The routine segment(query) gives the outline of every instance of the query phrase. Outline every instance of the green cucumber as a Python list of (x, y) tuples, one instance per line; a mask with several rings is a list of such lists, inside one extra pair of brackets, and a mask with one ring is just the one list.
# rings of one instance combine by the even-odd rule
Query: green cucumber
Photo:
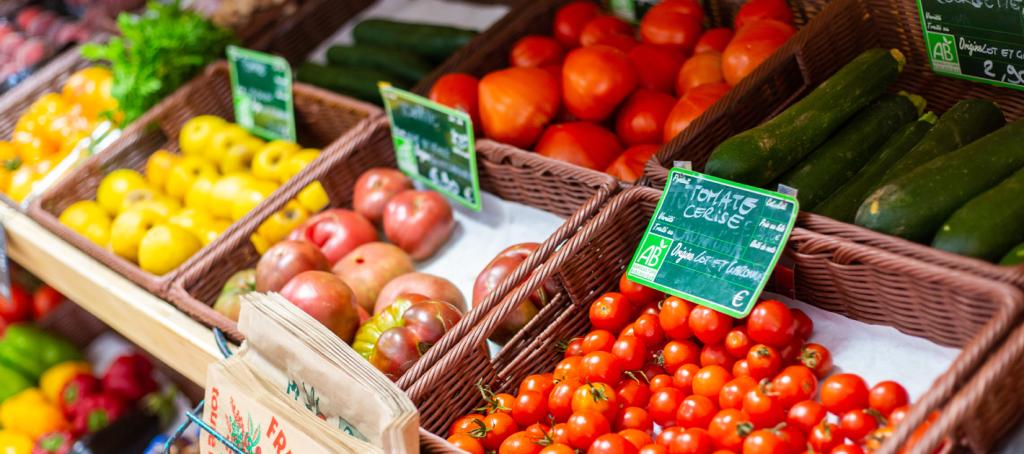
[(989, 100), (981, 99), (968, 99), (959, 101), (942, 115), (931, 130), (919, 143), (892, 166), (878, 183), (878, 187), (901, 176), (942, 155), (956, 150), (1005, 125), (1005, 117), (999, 108)]
[(361, 68), (346, 68), (320, 65), (306, 62), (302, 64), (296, 71), (297, 80), (366, 101), (381, 104), (378, 82), (384, 81), (401, 88), (407, 88), (408, 84), (403, 80), (392, 74), (376, 70)]
[(425, 59), (414, 53), (402, 50), (378, 46), (356, 44), (352, 46), (331, 46), (325, 54), (329, 65), (336, 66), (372, 69), (391, 73), (401, 77), (411, 84), (417, 82), (433, 69), (433, 65)]
[(401, 22), (379, 19), (367, 19), (354, 26), (353, 35), (356, 43), (389, 47), (410, 51), (435, 61), (443, 60), (467, 44), (477, 35), (476, 31), (446, 26)]
[(775, 117), (756, 127), (729, 138), (716, 147), (705, 167), (705, 173), (752, 185), (763, 186), (775, 180), (825, 141), (850, 118), (876, 98), (897, 78), (905, 62), (904, 56), (896, 49), (875, 48), (866, 51), (855, 58), (806, 96)]
[(812, 207), (810, 211), (844, 222), (852, 222), (860, 205), (876, 186), (878, 181), (888, 170), (891, 165), (918, 143), (933, 126), (937, 118), (934, 113), (929, 112), (916, 121), (905, 125), (890, 137), (881, 148), (877, 155), (849, 181), (819, 205)]
[(994, 187), (972, 199), (954, 212), (939, 229), (932, 243), (935, 248), (962, 255), (990, 261), (999, 260), (1016, 245), (1024, 240), (1024, 175), (1024, 171), (1018, 171)]
[(1024, 242), (1015, 247), (1002, 258), (999, 263), (1001, 265), (1018, 265), (1024, 263)]
[[(798, 200), (802, 206), (813, 207), (825, 199), (851, 178), (872, 158), (879, 148), (897, 129), (915, 119), (919, 114), (916, 104), (906, 95), (895, 95), (883, 94), (878, 100), (862, 110), (829, 139), (815, 150), (805, 159), (781, 178), (781, 183), (798, 190)], [(922, 103), (924, 98), (913, 95)]]
[(877, 231), (919, 242), (930, 242), (944, 221), (960, 207), (973, 198), (993, 187), (1024, 166), (1024, 120), (1017, 120), (953, 152), (943, 155), (884, 185), (869, 196), (860, 207), (855, 220), (857, 224)]

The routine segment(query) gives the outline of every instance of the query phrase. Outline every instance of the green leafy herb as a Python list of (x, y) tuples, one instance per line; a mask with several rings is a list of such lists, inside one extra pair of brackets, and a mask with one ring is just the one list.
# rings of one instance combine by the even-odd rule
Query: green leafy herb
[(226, 46), (234, 41), (232, 33), (228, 30), (217, 26), (197, 13), (183, 9), (177, 0), (166, 4), (152, 1), (147, 4), (147, 10), (139, 15), (123, 13), (118, 16), (117, 24), (122, 36), (111, 38), (106, 44), (90, 44), (83, 49), (83, 57), (92, 60), (105, 60), (110, 62), (114, 78), (112, 94), (118, 101), (126, 123), (136, 119), (163, 98), (193, 77), (210, 62), (223, 57)]

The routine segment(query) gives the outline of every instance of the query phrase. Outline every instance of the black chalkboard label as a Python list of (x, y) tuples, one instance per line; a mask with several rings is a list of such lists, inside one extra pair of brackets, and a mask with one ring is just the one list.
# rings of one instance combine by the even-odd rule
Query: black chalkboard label
[(252, 133), (268, 140), (283, 139), (296, 142), (296, 131), (292, 87), (292, 74), (290, 66), (284, 58), (234, 46), (229, 46), (227, 52), (231, 81), (236, 123)]
[(1024, 2), (1017, 0), (917, 0), (927, 52), (934, 72), (944, 75), (1016, 89), (1024, 89)]

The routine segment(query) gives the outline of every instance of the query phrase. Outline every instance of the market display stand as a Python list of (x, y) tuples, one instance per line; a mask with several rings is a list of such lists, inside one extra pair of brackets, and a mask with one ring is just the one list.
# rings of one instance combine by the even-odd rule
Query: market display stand
[(9, 258), (46, 282), (129, 340), (196, 384), (204, 386), (208, 364), (221, 357), (214, 343), (211, 331), (171, 305), (137, 286), (42, 227), (27, 216), (7, 206), (0, 206), (0, 218), (7, 235)]

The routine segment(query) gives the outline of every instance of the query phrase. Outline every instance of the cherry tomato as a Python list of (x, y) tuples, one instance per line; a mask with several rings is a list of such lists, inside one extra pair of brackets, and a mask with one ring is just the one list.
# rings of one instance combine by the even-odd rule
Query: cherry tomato
[(527, 391), (519, 394), (512, 406), (512, 414), (513, 418), (519, 427), (526, 427), (543, 420), (548, 415), (548, 409), (547, 394), (543, 394), (535, 391)]
[(617, 397), (613, 389), (608, 385), (604, 383), (586, 383), (575, 390), (572, 399), (572, 413), (578, 413), (584, 411), (595, 411), (600, 413), (610, 422), (616, 420), (619, 407)]
[(732, 328), (727, 334), (724, 341), (724, 344), (729, 355), (735, 358), (745, 358), (753, 344), (747, 334), (745, 325), (741, 325)]
[(793, 19), (793, 14), (785, 0), (749, 0), (742, 5), (734, 18), (734, 29), (740, 30), (750, 23), (764, 19), (772, 19), (791, 24)]
[(552, 426), (550, 434), (553, 442), (568, 445), (568, 429), (566, 423), (559, 423)]
[(692, 395), (683, 399), (676, 412), (676, 425), (683, 428), (693, 427), (706, 428), (719, 409), (715, 402), (707, 397), (698, 395)]
[(621, 330), (619, 334), (619, 338), (626, 337), (634, 337), (634, 334), (633, 323), (629, 323)]
[(556, 421), (565, 421), (572, 413), (572, 401), (575, 391), (582, 384), (578, 378), (571, 378), (555, 384), (548, 398), (548, 409)]
[(619, 402), (624, 406), (641, 407), (645, 407), (649, 401), (651, 393), (649, 386), (645, 383), (641, 383), (638, 379), (626, 378), (619, 383), (616, 390), (616, 395)]
[(835, 447), (842, 443), (842, 438), (839, 434), (839, 426), (823, 420), (822, 422), (814, 426), (808, 434), (808, 444), (818, 452), (829, 452)]
[(555, 443), (545, 447), (541, 450), (539, 454), (576, 454), (576, 451), (572, 447), (567, 444), (559, 443)]
[(608, 433), (599, 437), (592, 443), (587, 451), (587, 454), (635, 454), (638, 450), (631, 442), (621, 435), (612, 433)]
[(821, 404), (813, 400), (804, 400), (793, 405), (788, 412), (787, 417), (787, 424), (792, 427), (795, 427), (803, 431), (808, 432), (825, 418), (827, 412)]
[(712, 344), (707, 344), (701, 349), (700, 356), (700, 362), (701, 366), (718, 365), (730, 369), (737, 360), (729, 354), (723, 343), (716, 343)]
[(644, 367), (642, 371), (644, 377), (653, 377), (661, 374), (665, 374), (667, 372), (661, 366), (650, 360)]
[(655, 303), (663, 297), (663, 293), (641, 284), (632, 281), (627, 278), (627, 273), (623, 273), (620, 278), (619, 283), (619, 292), (636, 308), (644, 306), (648, 304)]
[(799, 362), (814, 371), (815, 375), (819, 378), (823, 378), (830, 373), (833, 365), (830, 352), (827, 348), (819, 344), (811, 343), (807, 343), (802, 349), (799, 355)]
[(700, 369), (700, 366), (692, 363), (684, 365), (677, 369), (673, 376), (673, 386), (688, 394), (692, 393), (692, 385), (693, 379)]
[(616, 338), (611, 332), (604, 330), (593, 330), (583, 337), (582, 346), (582, 353), (585, 355), (597, 351), (603, 351), (610, 352), (614, 345)]
[(872, 410), (857, 409), (847, 412), (841, 416), (839, 425), (841, 435), (855, 442), (859, 443), (872, 432), (880, 426), (877, 416), (878, 413)]
[(666, 93), (672, 93), (679, 70), (686, 59), (685, 55), (680, 49), (670, 46), (647, 43), (642, 43), (629, 50), (628, 55), (639, 76), (640, 82), (640, 87)]
[(32, 296), (32, 315), (34, 320), (39, 320), (45, 317), (51, 312), (62, 304), (65, 300), (64, 296), (55, 289), (44, 283), (38, 287)]
[(564, 357), (582, 356), (586, 353), (583, 350), (583, 338), (578, 337), (572, 339), (567, 342)]
[(820, 400), (825, 409), (834, 414), (841, 415), (849, 411), (868, 407), (869, 399), (867, 386), (862, 378), (853, 374), (843, 373), (831, 376), (824, 381), (821, 387)]
[(694, 377), (692, 381), (692, 385), (693, 393), (695, 394), (717, 399), (719, 393), (726, 383), (730, 381), (733, 377), (724, 367), (715, 365), (702, 367)]
[(575, 1), (560, 8), (556, 13), (554, 19), (553, 36), (564, 45), (570, 48), (576, 47), (580, 45), (580, 37), (585, 26), (589, 21), (601, 14), (599, 6), (593, 2), (587, 1)]
[(675, 422), (677, 410), (685, 396), (682, 391), (675, 388), (669, 387), (653, 392), (647, 410), (649, 415), (654, 422), (664, 427), (672, 425)]
[(504, 440), (501, 444), (498, 450), (498, 454), (538, 454), (543, 447), (539, 444), (540, 440), (530, 436), (525, 432), (517, 432)]
[(648, 434), (648, 431), (635, 429), (624, 429), (617, 433), (628, 441), (638, 450), (645, 445), (653, 443), (652, 437)]
[(479, 414), (470, 414), (461, 417), (455, 421), (449, 430), (449, 436), (461, 433), (463, 434), (467, 434), (476, 429), (482, 427), (483, 421), (483, 415)]
[(479, 80), (472, 75), (461, 73), (449, 73), (439, 77), (431, 88), (429, 95), (430, 99), (443, 105), (467, 112), (470, 116), (475, 127), (481, 127), (481, 122), (478, 97), (478, 90)]
[(738, 376), (729, 381), (722, 389), (719, 394), (719, 398), (718, 402), (721, 409), (729, 408), (738, 409), (742, 409), (743, 400), (747, 393), (758, 385), (757, 381), (748, 376)]
[[(642, 176), (647, 162), (653, 156), (659, 151), (661, 145), (653, 144), (642, 144), (629, 147), (620, 154), (604, 172), (609, 175), (629, 183), (634, 182)], [(659, 134), (658, 141), (660, 143), (661, 138)]]
[(664, 331), (661, 326), (658, 315), (644, 314), (637, 318), (634, 324), (634, 335), (644, 343), (648, 348), (652, 348), (662, 343), (664, 339)]
[(681, 96), (691, 89), (701, 85), (724, 82), (721, 67), (721, 56), (720, 52), (712, 51), (706, 51), (694, 55), (685, 62), (678, 73), (675, 87), (677, 95)]
[(659, 144), (663, 136), (663, 126), (670, 112), (676, 103), (676, 99), (668, 94), (652, 90), (641, 89), (636, 91), (627, 99), (619, 110), (616, 119), (616, 132), (619, 137), (627, 146), (645, 144)]
[(544, 396), (547, 396), (555, 385), (553, 381), (553, 374), (533, 374), (524, 378), (521, 382), (517, 392), (521, 394), (524, 392), (531, 391), (539, 393)]
[(813, 321), (802, 310), (794, 308), (790, 310), (796, 325), (795, 334), (796, 337), (804, 341), (809, 339), (813, 331)]
[(780, 349), (779, 350), (780, 357), (783, 365), (791, 365), (800, 363), (800, 354), (804, 345), (802, 340), (796, 337), (794, 337), (788, 344)]
[[(639, 80), (630, 60), (623, 51), (604, 45), (573, 49), (566, 57), (562, 72), (563, 99), (569, 112), (580, 120), (601, 121), (609, 117), (620, 103), (633, 91)], [(604, 169), (610, 161), (599, 168)]]
[(753, 432), (747, 436), (743, 443), (742, 450), (743, 454), (784, 454), (793, 452), (789, 443), (779, 436), (777, 431), (766, 429), (761, 429)]
[(687, 364), (694, 364), (699, 362), (700, 358), (701, 347), (692, 341), (686, 340), (680, 341), (675, 340), (667, 342), (662, 351), (662, 355), (664, 362), (664, 367), (668, 373), (673, 374), (680, 367)]
[(887, 417), (896, 409), (907, 405), (909, 401), (909, 396), (905, 388), (901, 385), (893, 381), (884, 381), (878, 383), (869, 389), (869, 407), (882, 415)]
[(910, 406), (904, 405), (893, 410), (888, 416), (888, 421), (891, 426), (894, 427), (898, 426), (905, 418), (909, 412)]
[(738, 30), (735, 36), (722, 53), (722, 71), (725, 81), (731, 85), (735, 85), (752, 72), (790, 38), (796, 31), (792, 25), (774, 20), (764, 19), (753, 22)]
[(544, 438), (549, 436), (550, 429), (547, 425), (539, 423), (534, 424), (530, 425), (526, 428), (525, 432), (535, 438)]
[(556, 365), (553, 375), (553, 381), (561, 382), (571, 378), (581, 378), (581, 366), (583, 357), (572, 357), (565, 358)]
[(485, 449), (491, 450), (498, 449), (504, 440), (510, 436), (518, 430), (515, 422), (511, 416), (506, 413), (499, 412), (488, 415), (483, 418), (484, 427), (483, 432), (485, 433), (482, 439), (482, 444)]
[(536, 35), (528, 35), (517, 41), (510, 53), (510, 65), (517, 67), (541, 67), (549, 65), (556, 65), (561, 63), (564, 54), (564, 50), (561, 44), (556, 40), (546, 36)]
[(650, 379), (650, 383), (649, 387), (652, 393), (665, 388), (673, 387), (673, 377), (666, 374), (658, 374)]
[(580, 39), (580, 45), (585, 47), (600, 44), (605, 44), (605, 40), (610, 36), (617, 35), (623, 35), (627, 36), (632, 35), (633, 30), (631, 25), (618, 17), (611, 15), (600, 15), (588, 21), (581, 32)]
[(640, 25), (640, 36), (644, 42), (655, 44), (668, 45), (681, 49), (684, 53), (690, 53), (695, 46), (703, 30), (700, 17), (695, 14), (688, 14), (667, 8), (661, 8), (659, 4), (647, 12), (642, 19)]
[(595, 351), (584, 356), (580, 366), (581, 378), (586, 382), (616, 383), (620, 380), (623, 370), (620, 359), (611, 353), (602, 351)]
[(732, 371), (733, 376), (751, 376), (749, 365), (746, 359), (742, 359), (733, 364)]
[(669, 115), (664, 127), (664, 141), (668, 142), (684, 131), (688, 126), (729, 91), (730, 85), (723, 83), (698, 86), (690, 90), (679, 99)]
[(790, 449), (787, 452), (795, 453), (807, 452), (807, 444), (806, 435), (802, 430), (786, 425), (783, 427), (777, 428), (778, 436), (784, 440), (788, 445)]
[(484, 454), (485, 451), (483, 446), (478, 439), (471, 436), (465, 433), (458, 433), (448, 437), (447, 441), (457, 448), (458, 448), (471, 454)]
[(871, 433), (867, 438), (865, 442), (865, 448), (870, 452), (874, 452), (880, 449), (887, 439), (891, 437), (893, 433), (893, 426), (887, 426), (878, 429)]
[(733, 319), (727, 315), (709, 308), (702, 306), (696, 306), (691, 310), (688, 320), (688, 326), (692, 333), (702, 342), (706, 344), (712, 344), (722, 342), (732, 327)]
[(772, 427), (785, 419), (785, 410), (779, 401), (775, 396), (769, 394), (765, 386), (758, 386), (751, 390), (744, 396), (742, 410), (749, 416), (750, 420), (756, 428), (761, 428)]
[(663, 301), (659, 318), (660, 324), (665, 334), (668, 338), (681, 341), (689, 339), (692, 335), (688, 325), (688, 320), (690, 313), (694, 306), (690, 303), (677, 297), (671, 296)]
[(10, 287), (11, 298), (9, 300), (0, 296), (0, 321), (7, 323), (4, 325), (28, 320), (32, 313), (32, 298), (26, 290), (16, 283), (12, 283)]
[(708, 431), (702, 428), (692, 427), (685, 430), (672, 440), (669, 450), (670, 454), (711, 454), (714, 449), (714, 441)]
[(795, 326), (791, 312), (785, 304), (776, 300), (766, 300), (758, 303), (752, 310), (748, 318), (747, 327), (748, 336), (755, 342), (778, 348), (787, 345), (793, 338), (795, 331)]
[(663, 446), (667, 449), (671, 445), (672, 441), (682, 433), (686, 429), (684, 428), (676, 427), (672, 427), (664, 428), (661, 433), (659, 433), (655, 440), (657, 444)]
[[(610, 131), (594, 123), (579, 121), (552, 125), (545, 129), (536, 146), (534, 151), (543, 156), (598, 171), (602, 171), (608, 167), (622, 151), (618, 138)], [(627, 310), (624, 317), (628, 320), (629, 314)], [(613, 318), (617, 314), (610, 314)]]
[(648, 444), (643, 447), (639, 450), (638, 454), (667, 454), (668, 452), (666, 447), (659, 444)]
[(591, 303), (589, 311), (589, 318), (593, 327), (597, 329), (601, 329), (613, 332), (617, 332), (623, 329), (630, 321), (632, 309), (631, 305), (622, 294), (614, 292), (609, 292), (601, 296)]
[(701, 20), (704, 20), (704, 9), (698, 1), (694, 0), (664, 0), (655, 5), (661, 10), (669, 10), (681, 14), (693, 16)]
[(617, 430), (634, 429), (649, 432), (653, 429), (653, 423), (647, 412), (644, 408), (634, 406), (630, 406), (622, 409), (619, 415), (615, 426)]
[(614, 343), (611, 353), (620, 359), (622, 368), (626, 370), (638, 370), (642, 368), (647, 358), (648, 354), (645, 346), (640, 340), (633, 336), (622, 336)]
[(574, 412), (566, 423), (566, 428), (569, 445), (578, 449), (586, 449), (599, 437), (610, 432), (610, 425), (606, 418), (599, 412), (591, 411)]
[(733, 30), (726, 27), (706, 29), (696, 44), (694, 51), (695, 54), (712, 51), (713, 52), (722, 52), (733, 37)]
[(553, 119), (558, 111), (561, 99), (558, 81), (548, 71), (537, 68), (523, 68), (513, 67), (489, 73), (480, 80), (478, 92), (481, 123), (486, 137), (521, 148), (529, 148), (535, 143), (544, 130), (544, 126)]
[(854, 445), (846, 444), (842, 444), (835, 447), (831, 450), (830, 454), (864, 454), (864, 450), (858, 446)]
[(748, 415), (741, 410), (731, 409), (723, 409), (714, 416), (708, 428), (709, 433), (714, 440), (716, 449), (727, 449), (735, 452), (739, 452), (742, 446), (744, 438), (753, 430), (753, 425), (750, 421)]
[(784, 408), (789, 408), (799, 402), (810, 399), (814, 396), (817, 391), (818, 382), (817, 378), (811, 370), (804, 366), (788, 366), (772, 380), (772, 388)]

